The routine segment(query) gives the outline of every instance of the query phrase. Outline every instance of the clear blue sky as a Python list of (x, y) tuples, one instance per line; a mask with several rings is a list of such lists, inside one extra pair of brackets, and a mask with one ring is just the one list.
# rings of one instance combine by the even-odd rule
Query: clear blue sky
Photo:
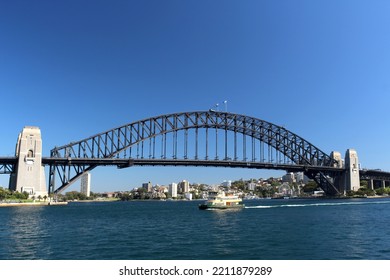
[[(356, 148), (362, 167), (390, 170), (390, 115), (390, 1), (333, 0), (323, 1), (265, 1), (196, 0), (192, 1), (117, 1), (77, 0), (57, 1), (1, 0), (0, 5), (0, 105), (2, 124), (0, 139), (0, 156), (13, 156), (18, 133), (26, 125), (39, 126), (42, 130), (45, 156), (55, 146), (66, 144), (118, 126), (152, 116), (168, 113), (208, 109), (227, 99), (229, 111), (259, 118), (281, 125), (303, 137), (328, 153), (336, 149), (344, 154), (347, 148)], [(137, 167), (121, 170), (101, 166), (92, 172), (92, 191), (122, 190), (138, 186), (143, 182), (166, 184), (186, 179), (192, 182), (218, 183), (224, 180), (244, 178), (273, 176), (275, 172), (261, 170), (152, 167)], [(8, 186), (8, 176), (0, 174), (0, 185)]]

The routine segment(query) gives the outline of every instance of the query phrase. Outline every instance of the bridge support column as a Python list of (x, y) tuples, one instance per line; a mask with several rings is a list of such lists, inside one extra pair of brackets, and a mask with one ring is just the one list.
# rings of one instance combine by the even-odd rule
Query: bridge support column
[(374, 190), (374, 180), (373, 179), (369, 179), (368, 182), (368, 188), (372, 190)]
[(358, 160), (357, 152), (353, 149), (349, 149), (346, 151), (345, 160), (345, 170), (346, 168), (345, 177), (345, 183), (346, 191), (357, 191), (360, 187), (359, 163)]
[(90, 192), (91, 174), (88, 172), (87, 172), (83, 174), (81, 178), (80, 189), (81, 189), (80, 192), (84, 194), (88, 197), (90, 196)]
[(29, 197), (47, 196), (44, 167), (42, 165), (42, 142), (40, 129), (37, 127), (26, 126), (18, 136), (15, 155), (19, 159), (15, 169), (15, 173), (11, 174), (9, 186), (10, 190), (21, 192), (26, 192), (31, 196)]

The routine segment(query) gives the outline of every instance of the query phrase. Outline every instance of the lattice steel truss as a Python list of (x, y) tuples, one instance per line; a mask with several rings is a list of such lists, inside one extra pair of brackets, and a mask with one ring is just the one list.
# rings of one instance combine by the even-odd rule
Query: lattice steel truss
[[(268, 163), (274, 165), (294, 165), (338, 168), (337, 163), (328, 155), (301, 137), (280, 126), (252, 117), (225, 112), (210, 111), (177, 113), (154, 117), (127, 124), (70, 144), (55, 148), (51, 150), (51, 158), (86, 159), (134, 159), (135, 163), (140, 160), (151, 165), (175, 165), (175, 162), (187, 163), (194, 166), (204, 165), (208, 162), (217, 162), (224, 167), (236, 162), (254, 163)], [(94, 169), (98, 164), (50, 164), (49, 192), (60, 192), (85, 172)], [(329, 172), (315, 171), (311, 170), (305, 174), (317, 181), (327, 194), (338, 194), (337, 190), (330, 179)], [(55, 190), (55, 177), (60, 178), (61, 186)]]
[(10, 174), (14, 172), (17, 160), (15, 157), (3, 157), (1, 158), (0, 159), (0, 174)]

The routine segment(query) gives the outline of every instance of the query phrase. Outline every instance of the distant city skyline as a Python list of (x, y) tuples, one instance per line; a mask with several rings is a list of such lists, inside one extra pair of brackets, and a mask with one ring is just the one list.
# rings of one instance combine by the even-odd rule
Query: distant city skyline
[[(171, 113), (214, 109), (225, 110), (265, 120), (284, 127), (309, 141), (327, 153), (338, 150), (343, 156), (350, 147), (357, 151), (362, 168), (377, 168), (390, 171), (388, 140), (390, 136), (388, 106), (390, 102), (390, 83), (388, 76), (390, 69), (390, 19), (390, 3), (386, 1), (272, 1), (125, 1), (113, 2), (68, 1), (64, 2), (15, 0), (0, 2), (0, 37), (0, 91), (3, 122), (0, 144), (0, 156), (14, 156), (17, 137), (24, 126), (37, 126), (42, 130), (43, 156), (49, 156), (52, 148), (70, 143), (125, 124), (154, 116)], [(134, 167), (119, 170), (114, 167), (99, 167), (91, 172), (91, 192), (129, 189), (150, 180), (167, 184), (186, 178), (192, 182), (218, 183), (242, 178), (281, 177), (285, 171), (190, 167)], [(9, 175), (0, 175), (0, 186), (8, 187)], [(67, 190), (79, 189), (79, 182)]]

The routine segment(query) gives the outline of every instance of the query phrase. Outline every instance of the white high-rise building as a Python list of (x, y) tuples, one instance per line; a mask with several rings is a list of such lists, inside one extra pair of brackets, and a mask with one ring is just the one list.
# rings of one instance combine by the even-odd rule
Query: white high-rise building
[(177, 196), (177, 184), (175, 183), (171, 183), (170, 185), (169, 183), (169, 188), (168, 192), (169, 194), (172, 198), (176, 198)]
[(81, 193), (85, 194), (88, 198), (90, 195), (90, 190), (91, 174), (88, 172), (87, 172), (81, 177), (80, 190), (81, 188)]

